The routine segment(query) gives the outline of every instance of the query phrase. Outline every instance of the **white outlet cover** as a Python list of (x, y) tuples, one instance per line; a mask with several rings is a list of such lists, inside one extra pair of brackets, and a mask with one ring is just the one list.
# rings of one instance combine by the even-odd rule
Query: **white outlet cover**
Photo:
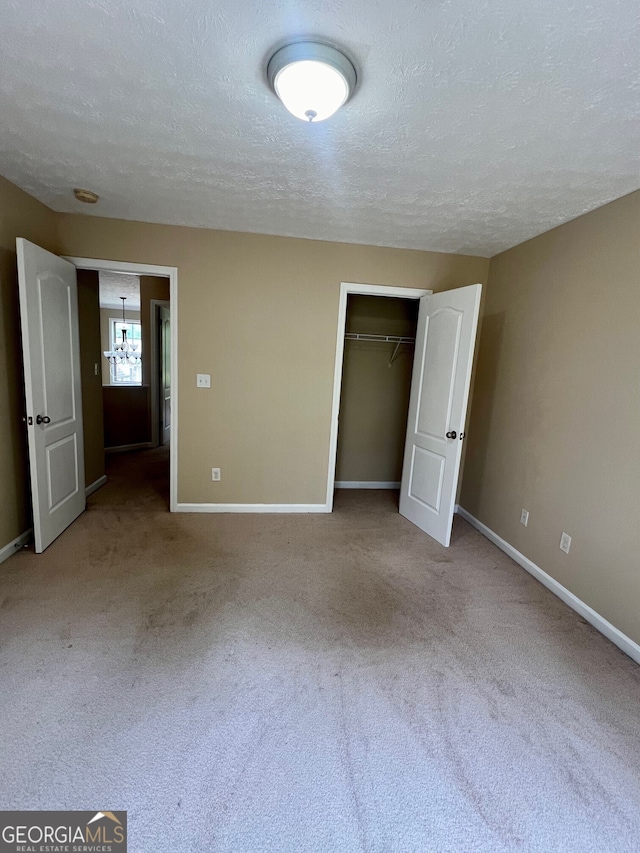
[(528, 524), (529, 517), (529, 513), (526, 509), (522, 509), (520, 518), (520, 522), (525, 528)]
[(197, 374), (197, 387), (206, 388), (211, 388), (211, 376), (208, 374)]
[(569, 553), (572, 539), (567, 533), (563, 532), (562, 533), (559, 548), (567, 554)]

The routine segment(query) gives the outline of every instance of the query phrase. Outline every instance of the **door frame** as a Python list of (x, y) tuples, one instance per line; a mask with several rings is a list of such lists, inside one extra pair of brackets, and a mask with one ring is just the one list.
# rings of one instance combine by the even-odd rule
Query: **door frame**
[(344, 354), (344, 339), (346, 327), (348, 295), (364, 295), (418, 300), (425, 296), (432, 295), (433, 291), (429, 289), (410, 288), (391, 285), (380, 285), (346, 282), (341, 282), (340, 292), (334, 377), (327, 485), (326, 504), (326, 512), (332, 512), (333, 508), (337, 454), (338, 428)]
[(170, 512), (177, 512), (178, 476), (178, 291), (178, 267), (164, 266), (70, 256), (61, 256), (66, 260), (70, 261), (78, 269), (113, 272), (128, 273), (143, 275), (161, 276), (169, 278), (170, 290), (170, 302), (172, 315), (171, 332), (172, 416), (170, 440)]
[(151, 428), (151, 441), (153, 447), (158, 447), (160, 443), (160, 419), (159, 366), (158, 335), (158, 307), (165, 307), (171, 310), (171, 300), (150, 299), (150, 333), (152, 342), (150, 363), (151, 375), (150, 389), (151, 393), (151, 412), (156, 413), (152, 417)]

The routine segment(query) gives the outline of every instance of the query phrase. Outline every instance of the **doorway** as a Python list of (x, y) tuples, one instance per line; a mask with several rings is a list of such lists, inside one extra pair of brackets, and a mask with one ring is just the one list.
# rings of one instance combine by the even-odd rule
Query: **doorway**
[[(176, 512), (178, 473), (177, 442), (178, 423), (177, 412), (178, 380), (177, 365), (178, 341), (178, 271), (176, 267), (172, 267), (88, 258), (66, 257), (79, 270), (91, 270), (101, 272), (134, 275), (142, 278), (151, 278), (166, 285), (168, 280), (168, 299), (164, 298), (166, 291), (149, 290), (149, 307), (150, 317), (147, 346), (149, 370), (149, 392), (151, 400), (151, 431), (148, 446), (165, 446), (169, 451), (169, 511)], [(159, 422), (160, 412), (160, 389), (162, 358), (159, 348), (159, 338), (156, 309), (160, 303), (170, 307), (170, 318), (166, 316), (164, 348), (164, 378), (170, 382), (168, 403), (165, 407), (166, 414), (161, 428)], [(164, 444), (160, 445), (160, 429), (163, 433)]]
[[(93, 273), (99, 280), (100, 325), (105, 448), (108, 454), (156, 447), (160, 444), (168, 447), (170, 436), (170, 340), (170, 320), (169, 279), (164, 277), (100, 271)], [(128, 347), (128, 354), (122, 351)]]
[(340, 296), (338, 316), (333, 399), (326, 503), (328, 513), (333, 510), (334, 495), (336, 480), (339, 422), (346, 334), (349, 334), (347, 327), (347, 311), (350, 297), (356, 296), (375, 297), (385, 297), (392, 299), (410, 300), (417, 304), (422, 297), (432, 294), (432, 290), (343, 282), (340, 289)]
[[(354, 339), (347, 326), (348, 299), (353, 294), (419, 300), (408, 416), (400, 485), (399, 511), (406, 518), (447, 548), (450, 540), (465, 428), (482, 286), (473, 284), (434, 294), (430, 291), (361, 284), (341, 283), (337, 336), (333, 408), (327, 489), (327, 511), (332, 512), (338, 449), (339, 422), (345, 349), (345, 342)], [(366, 337), (373, 341), (377, 335), (354, 336), (356, 340)]]
[[(95, 457), (104, 459), (104, 442), (102, 434), (102, 395), (99, 288), (98, 275), (102, 271), (124, 274), (159, 276), (169, 280), (169, 297), (177, 303), (178, 268), (152, 266), (84, 258), (60, 257), (22, 238), (16, 238), (25, 392), (27, 437), (36, 553), (41, 553), (85, 508), (87, 496), (105, 484), (105, 473), (91, 480), (93, 465), (85, 467), (85, 436), (97, 450)], [(177, 510), (177, 424), (174, 416), (170, 429), (169, 510)], [(173, 378), (171, 396), (174, 402), (177, 394), (177, 326), (174, 309), (174, 322), (166, 332), (170, 337), (170, 374)], [(123, 316), (120, 341), (111, 343), (103, 354), (112, 364), (114, 355), (132, 354), (125, 344), (126, 320)], [(90, 319), (86, 325), (79, 322), (83, 305)], [(97, 395), (83, 393), (82, 386), (90, 385)]]
[(347, 305), (338, 436), (335, 488), (340, 489), (400, 489), (418, 312), (418, 300), (370, 295), (348, 294)]

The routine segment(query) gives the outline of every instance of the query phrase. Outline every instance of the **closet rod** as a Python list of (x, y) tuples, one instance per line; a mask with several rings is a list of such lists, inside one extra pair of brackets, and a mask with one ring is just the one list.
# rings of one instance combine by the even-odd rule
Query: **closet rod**
[(386, 335), (377, 335), (357, 333), (345, 333), (345, 339), (350, 340), (357, 340), (375, 342), (404, 343), (411, 344), (415, 343), (415, 338), (411, 337)]
[(403, 336), (381, 335), (372, 335), (356, 333), (345, 333), (345, 340), (353, 340), (375, 342), (396, 343), (395, 348), (388, 364), (389, 369), (396, 360), (399, 348), (403, 344), (415, 344), (415, 338)]

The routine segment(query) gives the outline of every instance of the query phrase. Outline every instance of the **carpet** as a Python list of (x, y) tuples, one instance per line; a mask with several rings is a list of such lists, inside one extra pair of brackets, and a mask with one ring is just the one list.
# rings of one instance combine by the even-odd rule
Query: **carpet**
[(159, 450), (111, 456), (108, 484), (89, 498), (87, 511), (41, 556), (22, 550), (0, 568), (0, 808), (128, 810), (129, 851), (178, 853), (498, 853), (502, 851), (640, 851), (640, 668), (461, 519), (456, 517), (451, 548), (441, 547), (398, 514), (395, 492), (340, 491), (332, 515), (191, 515), (167, 513), (167, 456)]

